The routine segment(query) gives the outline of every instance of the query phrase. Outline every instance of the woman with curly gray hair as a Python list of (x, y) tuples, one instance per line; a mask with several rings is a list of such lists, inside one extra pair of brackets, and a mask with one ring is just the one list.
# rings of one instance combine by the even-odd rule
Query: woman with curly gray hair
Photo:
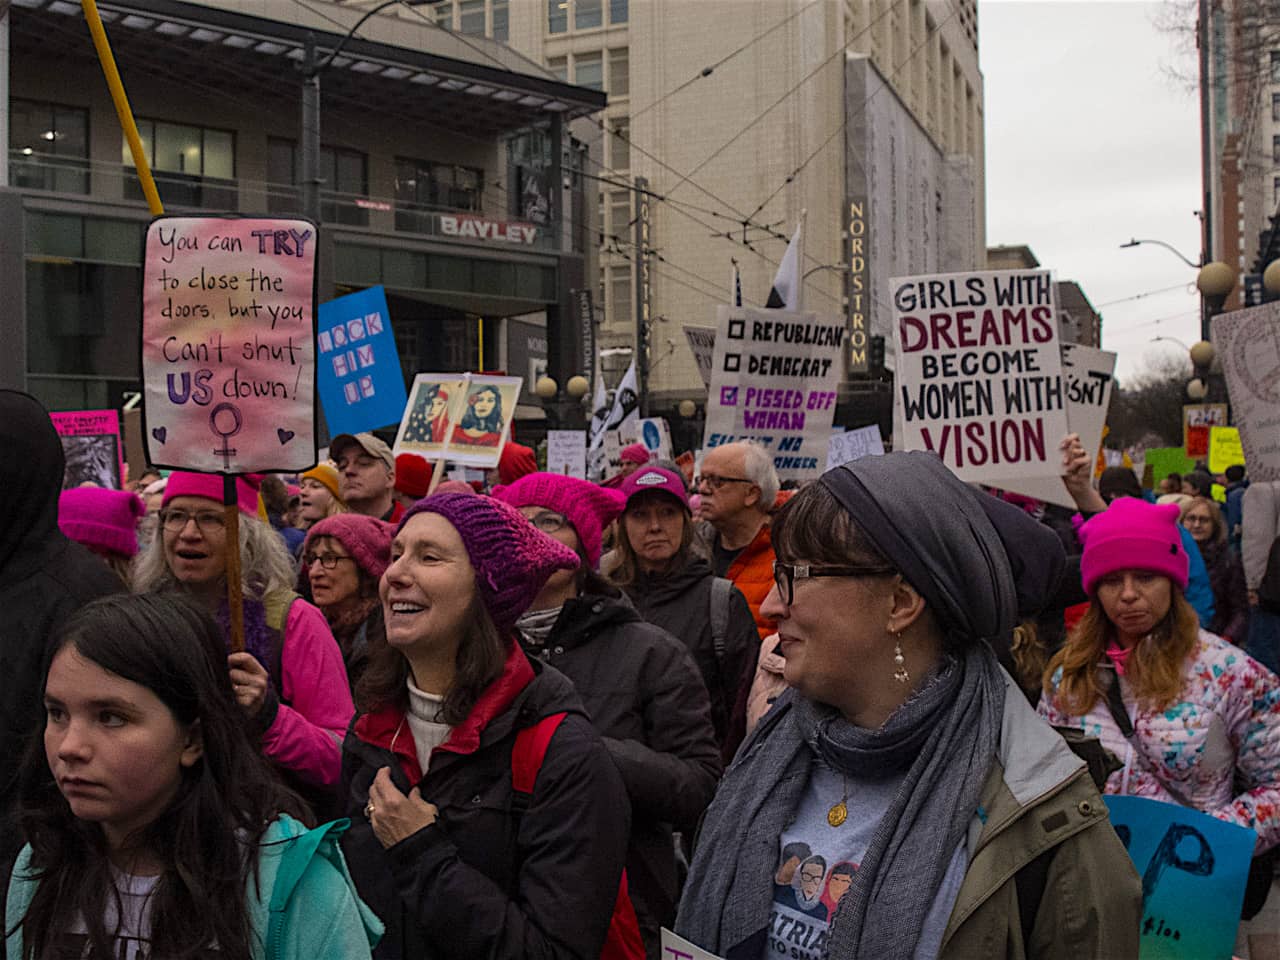
[[(245, 651), (228, 654), (227, 664), (237, 701), (260, 733), (263, 751), (321, 814), (333, 800), (340, 773), (340, 744), (354, 712), (341, 652), (322, 613), (292, 592), (293, 570), (281, 539), (259, 515), (257, 489), (251, 479), (240, 477), (237, 486), (244, 617)], [(137, 592), (179, 590), (201, 602), (215, 615), (225, 637), (229, 637), (230, 616), (226, 598), (227, 535), (222, 502), (222, 476), (176, 472), (169, 479), (152, 545), (140, 555), (133, 578)]]

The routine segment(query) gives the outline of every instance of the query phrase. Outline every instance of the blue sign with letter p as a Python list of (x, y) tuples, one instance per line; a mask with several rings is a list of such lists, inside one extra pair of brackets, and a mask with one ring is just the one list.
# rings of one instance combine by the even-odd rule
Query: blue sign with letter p
[(404, 382), (383, 286), (376, 286), (320, 304), (318, 311), (317, 358), (317, 387), (331, 435), (368, 431), (400, 421), (407, 399)]

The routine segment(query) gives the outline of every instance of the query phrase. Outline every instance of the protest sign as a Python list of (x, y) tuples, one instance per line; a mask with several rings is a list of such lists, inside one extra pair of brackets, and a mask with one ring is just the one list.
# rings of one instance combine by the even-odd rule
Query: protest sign
[(844, 328), (843, 318), (773, 309), (719, 306), (718, 321), (704, 437), (704, 450), (745, 439), (755, 439), (769, 451), (781, 479), (812, 480), (820, 476), (836, 402)]
[(307, 220), (181, 216), (154, 219), (146, 233), (143, 273), (142, 364), (144, 387), (144, 435), (151, 464), (169, 468), (228, 473), (305, 470), (316, 463), (315, 312), (316, 227)]
[(661, 960), (720, 960), (722, 959), (677, 935), (664, 927), (661, 931)]
[(1280, 341), (1274, 332), (1280, 328), (1280, 303), (1273, 302), (1262, 306), (1220, 314), (1212, 320), (1212, 340), (1217, 357), (1221, 360), (1230, 398), (1235, 424), (1239, 429), (1251, 480), (1280, 480)]
[(712, 373), (714, 349), (716, 334), (715, 328), (709, 327), (684, 325), (684, 331), (705, 387), (709, 387)]
[(406, 392), (384, 290), (377, 286), (320, 304), (318, 310), (317, 357), (317, 385), (330, 435), (368, 431), (400, 421), (406, 405)]
[(568, 430), (548, 430), (547, 437), (546, 472), (586, 479), (586, 431)]
[(1232, 956), (1256, 835), (1253, 831), (1183, 806), (1137, 797), (1108, 795), (1104, 798), (1113, 825), (1143, 879), (1143, 912), (1139, 953), (1140, 960), (1199, 960), (1210, 957), (1225, 958)]
[(619, 437), (622, 444), (642, 443), (649, 452), (651, 459), (671, 460), (673, 456), (669, 425), (664, 418), (644, 418), (625, 424), (619, 431)]
[(851, 430), (834, 433), (828, 438), (826, 470), (870, 455), (883, 455), (885, 451), (878, 424)]
[(897, 350), (895, 413), (903, 429), (901, 437), (895, 436), (895, 449), (934, 451), (961, 480), (990, 483), (998, 479), (1053, 476), (1063, 471), (1057, 445), (1068, 430), (1054, 285), (1049, 272), (1024, 270), (893, 278), (894, 332)]
[[(1116, 354), (1083, 345), (1063, 343), (1061, 349), (1063, 377), (1069, 431), (1079, 434), (1083, 448), (1088, 451), (1098, 450), (1106, 433), (1106, 420), (1113, 387)], [(1059, 477), (1055, 476), (992, 479), (987, 483), (993, 487), (1074, 509), (1075, 505)], [(1061, 437), (1054, 441), (1055, 450)]]
[(1152, 468), (1152, 484), (1157, 485), (1171, 473), (1184, 474), (1194, 467), (1194, 461), (1187, 457), (1182, 447), (1169, 447), (1165, 448), (1148, 448), (1145, 453), (1145, 464)]
[(62, 489), (68, 489), (88, 484), (108, 489), (122, 489), (123, 462), (117, 410), (93, 410), (89, 411), (55, 412), (49, 414), (63, 446), (65, 462)]
[(495, 468), (509, 436), (511, 421), (522, 384), (521, 377), (443, 373), (421, 373), (415, 378), (394, 445), (394, 453), (413, 452), (435, 461), (446, 460), (479, 468)]
[(1235, 465), (1244, 465), (1246, 462), (1241, 441), (1239, 429), (1234, 427), (1216, 426), (1210, 428), (1208, 463), (1211, 474), (1221, 474), (1229, 467)]
[(1194, 460), (1207, 458), (1209, 451), (1209, 430), (1214, 427), (1227, 425), (1227, 404), (1189, 404), (1183, 406), (1183, 421), (1184, 449), (1188, 457)]

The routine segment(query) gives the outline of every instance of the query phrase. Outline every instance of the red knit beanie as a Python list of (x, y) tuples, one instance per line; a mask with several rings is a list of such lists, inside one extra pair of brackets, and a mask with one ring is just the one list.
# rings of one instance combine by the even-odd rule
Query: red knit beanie
[(514, 442), (509, 441), (505, 446), (500, 456), (498, 467), (500, 482), (505, 485), (513, 484), (522, 477), (537, 471), (537, 463), (534, 451), (530, 448)]
[(433, 471), (432, 467), (422, 456), (411, 453), (403, 453), (395, 457), (395, 472), (394, 487), (398, 492), (417, 499), (426, 495), (429, 489)]
[(600, 560), (602, 532), (621, 513), (627, 500), (619, 491), (608, 489), (581, 479), (538, 471), (523, 477), (511, 485), (494, 489), (493, 496), (515, 507), (536, 506), (553, 510), (564, 515), (574, 527), (590, 566), (594, 568)]
[(137, 522), (146, 512), (143, 501), (133, 492), (89, 487), (65, 489), (59, 497), (58, 525), (65, 536), (91, 549), (132, 557), (138, 552)]
[(628, 462), (643, 465), (648, 463), (650, 459), (650, 450), (642, 443), (637, 442), (624, 447), (620, 452), (619, 457), (622, 462)]
[(372, 517), (351, 513), (344, 513), (323, 519), (310, 528), (304, 543), (302, 555), (306, 556), (315, 540), (320, 537), (330, 537), (337, 540), (342, 544), (359, 566), (375, 580), (379, 580), (390, 564), (390, 547), (394, 529), (392, 525)]

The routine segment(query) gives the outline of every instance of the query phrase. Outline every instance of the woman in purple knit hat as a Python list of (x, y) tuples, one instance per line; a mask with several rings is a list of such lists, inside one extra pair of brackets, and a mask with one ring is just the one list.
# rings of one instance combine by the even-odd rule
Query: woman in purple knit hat
[(514, 637), (515, 621), (555, 571), (577, 567), (578, 556), (525, 522), (516, 511), (490, 498), (451, 493), (427, 496), (406, 513), (392, 541), (390, 563), (379, 585), (387, 643), (372, 653), (355, 695), (360, 712), (342, 747), (345, 809), (354, 822), (343, 845), (359, 894), (387, 926), (374, 957), (467, 960), (518, 958), (597, 958), (607, 942), (611, 957), (635, 959), (642, 950), (623, 875), (629, 809), (621, 779), (572, 686), (563, 676), (526, 657)]
[(619, 492), (570, 477), (536, 472), (494, 492), (494, 496), (518, 508), (530, 524), (571, 549), (579, 559), (575, 567), (552, 575), (517, 624), (526, 652), (554, 666), (573, 682), (625, 782), (633, 811), (626, 871), (649, 956), (658, 957), (660, 928), (673, 924), (679, 890), (672, 831), (691, 831), (714, 794), (722, 764), (710, 713), (708, 693), (698, 668), (685, 646), (665, 630), (645, 621), (628, 599), (594, 572), (600, 560), (602, 530), (622, 512), (626, 498)]

